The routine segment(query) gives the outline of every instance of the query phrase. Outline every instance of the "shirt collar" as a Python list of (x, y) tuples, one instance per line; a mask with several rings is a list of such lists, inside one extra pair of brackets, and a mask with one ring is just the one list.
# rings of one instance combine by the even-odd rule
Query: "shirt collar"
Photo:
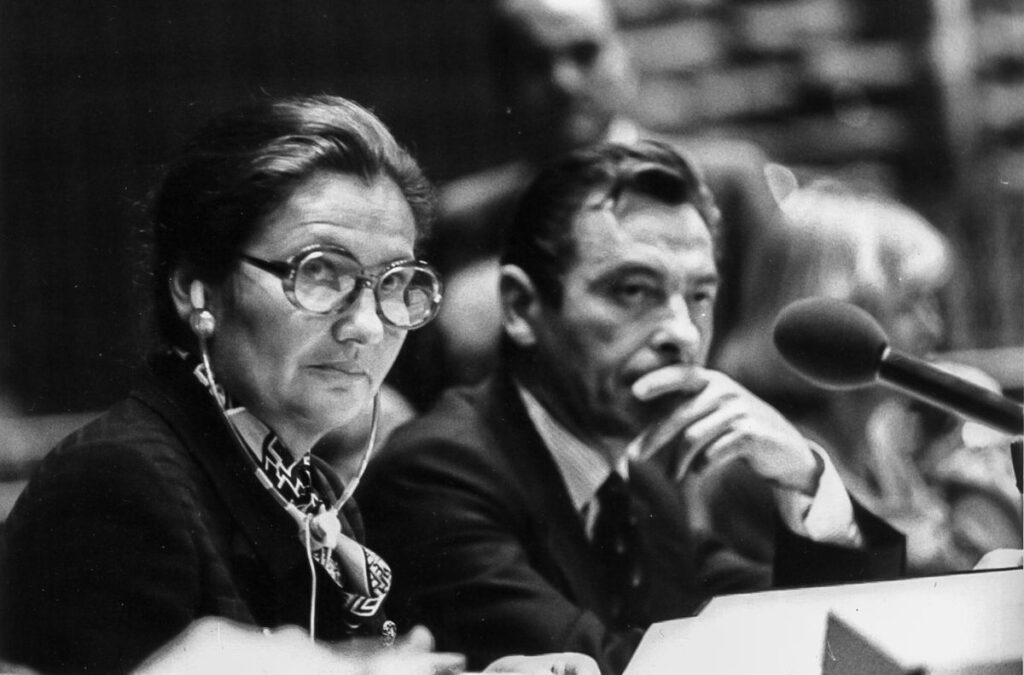
[(605, 140), (612, 142), (623, 143), (634, 143), (642, 139), (640, 129), (632, 120), (625, 118), (619, 117), (612, 120), (607, 132)]
[(525, 387), (516, 381), (516, 388), (524, 404), (527, 413), (542, 440), (551, 453), (567, 488), (574, 507), (579, 513), (592, 502), (598, 490), (614, 469), (624, 479), (628, 478), (628, 456), (623, 456), (612, 468), (600, 452), (584, 443), (563, 427)]

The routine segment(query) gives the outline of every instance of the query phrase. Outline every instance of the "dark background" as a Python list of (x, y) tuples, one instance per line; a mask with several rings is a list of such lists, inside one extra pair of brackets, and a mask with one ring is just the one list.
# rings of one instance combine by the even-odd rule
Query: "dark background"
[[(130, 0), (0, 0), (0, 384), (20, 410), (31, 414), (101, 409), (122, 394), (137, 353), (140, 318), (132, 285), (137, 258), (130, 234), (142, 224), (145, 198), (174, 149), (211, 114), (254, 95), (327, 92), (344, 95), (374, 109), (439, 182), (510, 156), (515, 131), (495, 104), (485, 48), (485, 0)], [(851, 166), (885, 184), (948, 233), (964, 253), (961, 280), (947, 299), (955, 349), (1024, 344), (1021, 303), (1024, 215), (1024, 115), (1013, 116), (1013, 97), (1024, 81), (1024, 55), (1000, 34), (1001, 16), (1024, 17), (1013, 3), (977, 0), (960, 4), (964, 15), (938, 23), (935, 8), (944, 3), (925, 0), (621, 0), (620, 9), (644, 79), (641, 120), (658, 130), (707, 130), (755, 139), (778, 160), (826, 167)], [(1009, 86), (1010, 103), (979, 111), (977, 104)], [(961, 67), (940, 58), (966, 50), (979, 58)], [(995, 54), (976, 29), (994, 24)]]
[(325, 92), (339, 93), (372, 107), (423, 162), (433, 179), (442, 180), (500, 155), (501, 140), (490, 110), (489, 72), (483, 59), (482, 2), (281, 0), (83, 2), (79, 0), (4, 0), (0, 5), (0, 127), (0, 303), (3, 381), (29, 413), (101, 408), (119, 395), (134, 356), (139, 318), (131, 289), (134, 264), (131, 231), (145, 222), (142, 211), (147, 193), (159, 176), (159, 168), (186, 136), (213, 113), (254, 95)]

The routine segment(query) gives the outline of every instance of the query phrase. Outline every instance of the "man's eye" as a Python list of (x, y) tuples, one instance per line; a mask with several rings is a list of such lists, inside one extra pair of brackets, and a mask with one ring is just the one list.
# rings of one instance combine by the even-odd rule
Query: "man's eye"
[(615, 301), (624, 306), (634, 307), (659, 301), (664, 295), (663, 290), (655, 284), (642, 281), (624, 281), (614, 284), (611, 288), (611, 295)]
[(573, 45), (570, 51), (572, 60), (578, 65), (582, 67), (588, 67), (594, 64), (597, 58), (601, 48), (596, 42), (587, 41), (578, 43)]
[(709, 310), (714, 304), (716, 297), (716, 292), (713, 290), (700, 290), (691, 294), (689, 300), (690, 305), (694, 310), (705, 311)]

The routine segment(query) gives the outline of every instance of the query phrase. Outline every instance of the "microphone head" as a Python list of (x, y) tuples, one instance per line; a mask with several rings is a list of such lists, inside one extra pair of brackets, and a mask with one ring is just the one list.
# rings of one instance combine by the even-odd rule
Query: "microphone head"
[(888, 340), (882, 328), (869, 313), (854, 305), (830, 298), (807, 298), (788, 305), (777, 317), (773, 334), (775, 346), (789, 366), (801, 375), (815, 384), (830, 389), (850, 389), (874, 383)]

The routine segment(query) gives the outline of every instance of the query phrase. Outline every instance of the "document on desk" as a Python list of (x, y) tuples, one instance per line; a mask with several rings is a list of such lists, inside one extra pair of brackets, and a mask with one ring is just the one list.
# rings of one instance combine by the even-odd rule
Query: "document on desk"
[[(1024, 649), (1024, 570), (1012, 569), (801, 589), (767, 591), (714, 598), (698, 616), (655, 624), (648, 630), (624, 675), (684, 672), (690, 675), (705, 673), (745, 673), (799, 675), (868, 672), (836, 639), (835, 627), (849, 628), (882, 653), (895, 669), (889, 672), (912, 672), (923, 667), (928, 673), (963, 672), (1020, 673)], [(826, 633), (835, 643), (826, 645)]]

